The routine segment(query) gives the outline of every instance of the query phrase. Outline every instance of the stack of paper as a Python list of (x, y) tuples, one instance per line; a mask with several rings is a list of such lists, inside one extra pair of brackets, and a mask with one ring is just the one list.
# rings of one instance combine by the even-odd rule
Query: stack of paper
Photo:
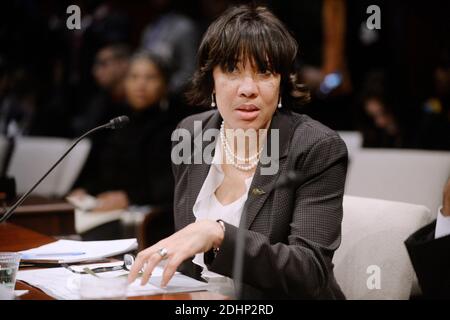
[[(49, 268), (42, 269), (19, 271), (17, 275), (17, 280), (23, 281), (42, 290), (47, 294), (57, 299), (66, 299), (75, 300), (80, 299), (79, 284), (80, 277), (93, 277), (90, 275), (83, 275), (75, 274), (67, 269), (63, 268)], [(141, 279), (139, 278), (129, 285), (126, 292), (127, 297), (161, 294), (168, 293), (191, 292), (208, 290), (208, 284), (188, 277), (177, 272), (169, 282), (165, 288), (160, 288), (163, 270), (161, 266), (157, 266), (153, 271), (150, 280), (146, 285), (142, 286), (140, 284)], [(127, 270), (102, 273), (98, 275), (102, 277), (115, 277), (127, 274)]]
[(73, 263), (93, 260), (97, 260), (122, 254), (136, 249), (138, 245), (136, 238), (130, 239), (103, 241), (85, 241), (63, 240), (59, 240), (49, 244), (32, 249), (21, 251), (22, 255), (21, 262), (46, 263)]
[(75, 229), (78, 234), (86, 232), (98, 226), (114, 221), (121, 220), (122, 223), (127, 224), (133, 224), (137, 225), (143, 221), (145, 217), (151, 210), (151, 206), (131, 206), (126, 209), (122, 210), (116, 210), (101, 212), (91, 212), (93, 211), (78, 209), (80, 208), (75, 209)]
[(120, 220), (122, 215), (127, 211), (123, 210), (116, 210), (104, 212), (96, 212), (86, 211), (79, 209), (75, 209), (75, 231), (79, 234), (86, 232), (96, 227), (113, 221)]

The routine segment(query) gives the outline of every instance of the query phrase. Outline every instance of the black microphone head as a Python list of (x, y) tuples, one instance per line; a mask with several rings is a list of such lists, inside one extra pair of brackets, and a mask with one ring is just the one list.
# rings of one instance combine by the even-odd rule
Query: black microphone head
[(107, 128), (113, 129), (117, 129), (125, 127), (129, 122), (130, 121), (128, 117), (126, 116), (120, 116), (110, 120), (110, 121), (107, 126)]

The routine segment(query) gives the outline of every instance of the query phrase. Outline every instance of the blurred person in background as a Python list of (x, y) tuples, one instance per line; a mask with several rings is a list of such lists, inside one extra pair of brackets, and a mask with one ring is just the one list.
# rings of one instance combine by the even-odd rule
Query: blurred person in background
[(352, 91), (352, 84), (349, 72), (346, 51), (347, 15), (347, 0), (300, 0), (289, 2), (269, 1), (275, 12), (289, 26), (304, 49), (299, 55), (297, 61), (299, 74), (310, 90), (312, 98), (311, 103), (303, 108), (302, 112), (309, 115), (315, 119), (336, 130), (347, 130), (352, 128), (350, 113), (350, 102)]
[[(129, 44), (131, 37), (131, 20), (126, 11), (123, 10), (116, 1), (110, 1), (84, 0), (79, 3), (81, 10), (81, 30), (67, 30), (65, 24), (65, 20), (59, 22), (65, 30), (65, 36), (69, 46), (69, 50), (67, 65), (70, 74), (69, 81), (74, 88), (74, 99), (77, 103), (74, 107), (74, 114), (79, 115), (85, 111), (86, 102), (78, 97), (90, 96), (97, 91), (98, 79), (92, 77), (93, 75), (92, 70), (95, 66), (96, 60), (100, 51), (109, 45), (116, 44)], [(52, 16), (52, 18), (59, 21), (61, 15)]]
[(389, 81), (387, 74), (383, 71), (373, 71), (368, 73), (364, 82), (360, 98), (360, 105), (358, 126), (363, 136), (363, 147), (382, 148), (410, 148), (414, 147), (414, 135), (407, 130), (398, 111), (398, 106), (399, 102), (397, 95), (394, 91), (395, 89)]
[(32, 79), (28, 71), (22, 67), (12, 68), (8, 67), (8, 63), (4, 57), (0, 56), (0, 134), (10, 137), (16, 137), (22, 135), (30, 134), (35, 117), (36, 109), (36, 93), (33, 87)]
[(437, 67), (434, 69), (433, 80), (434, 85), (432, 94), (425, 102), (422, 107), (422, 114), (419, 129), (418, 145), (423, 149), (442, 150), (450, 150), (450, 54), (449, 50), (443, 50)]
[(52, 28), (52, 24), (41, 3), (36, 1), (14, 1), (4, 3), (0, 12), (0, 37), (2, 45), (0, 47), (0, 64), (4, 64), (6, 68), (1, 68), (3, 87), (0, 99), (0, 132), (12, 136), (27, 135), (50, 136), (69, 136), (68, 127), (68, 109), (65, 98), (66, 94), (65, 80), (66, 74), (64, 64), (65, 44), (59, 32)]
[(103, 47), (97, 52), (92, 70), (92, 74), (98, 87), (98, 91), (93, 96), (87, 104), (87, 108), (85, 112), (73, 119), (72, 126), (75, 135), (77, 136), (97, 126), (107, 122), (108, 120), (121, 114), (125, 97), (124, 88), (124, 80), (126, 75), (130, 53), (129, 47), (126, 44), (118, 43), (116, 44), (108, 44)]
[[(99, 90), (93, 94), (86, 104), (87, 106), (84, 112), (72, 118), (71, 125), (72, 136), (79, 136), (91, 129), (108, 122), (112, 118), (122, 115), (126, 111), (125, 104), (125, 93), (124, 82), (128, 67), (129, 58), (131, 53), (129, 48), (126, 44), (120, 43), (106, 44), (97, 52), (92, 70), (92, 74)], [(111, 132), (103, 130), (90, 137), (92, 145), (89, 155), (84, 166), (83, 170), (78, 179), (81, 181), (88, 179), (91, 174), (96, 172), (98, 163), (101, 156), (102, 149), (111, 133)]]
[(66, 110), (62, 101), (64, 95), (62, 90), (56, 82), (44, 89), (32, 69), (22, 64), (19, 64), (8, 68), (0, 66), (1, 89), (0, 98), (0, 134), (13, 138), (21, 136), (68, 136), (67, 123), (68, 119), (65, 114)]
[[(124, 84), (126, 100), (126, 113), (130, 119), (128, 126), (122, 129), (110, 132), (104, 144), (101, 148), (96, 166), (91, 166), (91, 172), (87, 172), (70, 195), (82, 198), (86, 194), (91, 194), (97, 196), (98, 204), (92, 211), (103, 212), (126, 208), (131, 205), (171, 205), (173, 194), (173, 181), (170, 158), (171, 148), (171, 134), (178, 120), (171, 117), (167, 92), (168, 69), (161, 58), (148, 52), (139, 52), (131, 58)], [(97, 227), (102, 229), (92, 231), (89, 235), (84, 235), (84, 239), (115, 237), (117, 233), (118, 224), (113, 224)]]
[(141, 44), (141, 48), (162, 56), (171, 68), (171, 76), (168, 83), (168, 92), (172, 95), (180, 96), (185, 88), (189, 79), (194, 74), (196, 59), (196, 54), (200, 36), (197, 25), (191, 19), (184, 15), (175, 12), (173, 4), (171, 0), (151, 0), (149, 3), (149, 10), (154, 14), (150, 22), (144, 29), (142, 33)]

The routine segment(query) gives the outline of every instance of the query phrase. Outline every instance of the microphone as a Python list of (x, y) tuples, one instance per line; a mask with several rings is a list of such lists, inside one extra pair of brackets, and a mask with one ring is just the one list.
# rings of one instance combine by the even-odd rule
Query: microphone
[(115, 129), (117, 129), (125, 127), (129, 122), (130, 121), (128, 117), (126, 116), (120, 116), (110, 120), (108, 124), (106, 124), (106, 128)]
[(107, 123), (90, 130), (75, 140), (69, 148), (65, 152), (53, 165), (33, 186), (12, 205), (3, 215), (0, 219), (0, 223), (4, 222), (14, 213), (15, 209), (23, 203), (23, 202), (29, 195), (54, 169), (67, 155), (79, 142), (87, 136), (99, 130), (104, 129), (117, 129), (122, 128), (129, 123), (129, 118), (126, 116), (120, 116), (111, 120)]

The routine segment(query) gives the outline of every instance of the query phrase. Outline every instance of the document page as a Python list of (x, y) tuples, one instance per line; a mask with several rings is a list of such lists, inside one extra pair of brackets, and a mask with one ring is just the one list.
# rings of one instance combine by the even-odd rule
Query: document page
[(19, 252), (22, 254), (21, 262), (53, 263), (71, 263), (102, 259), (103, 258), (110, 257), (135, 250), (138, 245), (137, 241), (134, 237), (133, 239), (128, 239), (101, 241), (88, 241), (60, 240), (35, 248)]
[[(18, 271), (17, 280), (23, 281), (31, 285), (40, 289), (56, 299), (65, 300), (76, 300), (80, 299), (80, 281), (81, 277), (94, 277), (88, 274), (84, 275), (76, 274), (65, 268), (50, 268)], [(136, 279), (132, 284), (128, 285), (126, 292), (127, 297), (150, 295), (154, 295), (166, 293), (173, 293), (186, 292), (203, 291), (208, 289), (208, 284), (188, 277), (177, 272), (169, 282), (165, 288), (160, 288), (163, 270), (162, 266), (157, 266), (152, 274), (150, 281), (142, 287), (140, 283), (140, 278)], [(102, 277), (126, 277), (128, 272), (124, 270), (120, 271), (106, 272), (98, 275)]]

